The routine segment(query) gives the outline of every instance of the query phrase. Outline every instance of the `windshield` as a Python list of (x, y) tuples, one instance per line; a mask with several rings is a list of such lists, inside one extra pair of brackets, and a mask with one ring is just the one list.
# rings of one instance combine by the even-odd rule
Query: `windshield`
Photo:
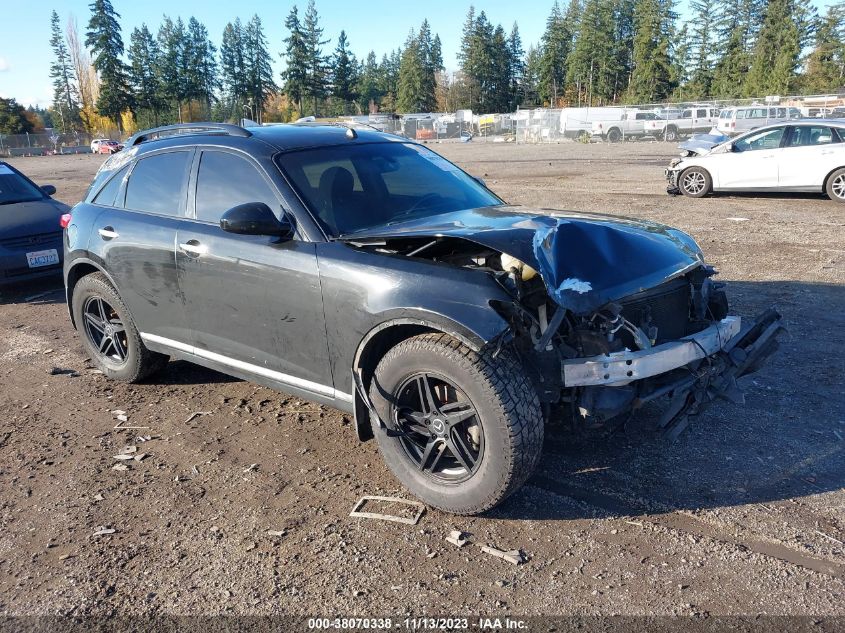
[(8, 166), (4, 164), (0, 164), (0, 205), (4, 205), (16, 203), (40, 200), (44, 198), (44, 193), (37, 187), (14, 171)]
[(368, 228), (460, 210), (503, 204), (501, 200), (470, 176), (437, 154), (419, 145), (394, 142), (365, 144), (353, 144), (284, 153), (277, 160), (281, 168), (305, 203), (323, 225), (329, 236), (339, 236)]

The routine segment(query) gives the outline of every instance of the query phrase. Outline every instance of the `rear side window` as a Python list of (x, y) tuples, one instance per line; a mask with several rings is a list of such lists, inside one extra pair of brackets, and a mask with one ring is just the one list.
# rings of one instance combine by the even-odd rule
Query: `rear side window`
[(139, 160), (132, 171), (126, 190), (125, 208), (172, 216), (183, 215), (186, 176), (192, 152), (176, 151), (151, 156)]
[(196, 201), (196, 216), (198, 220), (217, 222), (225, 211), (235, 206), (250, 202), (263, 202), (275, 211), (279, 208), (279, 203), (271, 188), (256, 168), (247, 160), (231, 153), (218, 151), (203, 151), (197, 178)]
[(814, 146), (830, 144), (838, 141), (830, 127), (823, 126), (798, 126), (793, 128), (787, 146), (792, 147)]
[(112, 177), (97, 195), (93, 201), (94, 204), (106, 206), (122, 206), (122, 204), (115, 205), (115, 199), (125, 176), (128, 170), (128, 165), (112, 176)]

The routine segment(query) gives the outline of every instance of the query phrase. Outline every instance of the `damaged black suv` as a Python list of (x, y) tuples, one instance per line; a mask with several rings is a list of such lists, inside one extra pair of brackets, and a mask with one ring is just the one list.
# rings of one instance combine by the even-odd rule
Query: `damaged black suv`
[(71, 318), (92, 358), (109, 378), (132, 382), (146, 379), (174, 356), (353, 413), (361, 441), (375, 436), (388, 467), (411, 492), (434, 507), (462, 515), (486, 511), (521, 486), (539, 462), (548, 412), (566, 407), (574, 419), (596, 424), (616, 419), (657, 398), (669, 398), (660, 425), (674, 435), (714, 397), (741, 398), (735, 379), (756, 370), (776, 348), (781, 317), (772, 309), (749, 323), (729, 314), (725, 293), (695, 242), (682, 232), (652, 222), (509, 206), (478, 181), (423, 145), (370, 130), (308, 124), (247, 128), (221, 124), (187, 124), (140, 132), (103, 164), (82, 202), (65, 219), (65, 279)]

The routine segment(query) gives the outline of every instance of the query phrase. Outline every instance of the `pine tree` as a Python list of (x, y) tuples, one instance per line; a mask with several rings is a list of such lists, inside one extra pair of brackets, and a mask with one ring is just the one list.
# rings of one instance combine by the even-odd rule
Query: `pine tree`
[(716, 37), (716, 16), (715, 11), (717, 0), (691, 0), (690, 5), (693, 15), (691, 22), (692, 28), (690, 35), (691, 56), (694, 64), (691, 79), (685, 91), (689, 98), (700, 99), (710, 95), (712, 90), (713, 72), (713, 59), (715, 51)]
[(742, 93), (744, 84), (751, 62), (751, 51), (760, 27), (765, 0), (719, 0), (716, 22), (718, 41), (715, 47), (719, 52), (718, 59), (714, 67), (711, 88), (712, 95), (719, 98), (738, 98)]
[(227, 118), (240, 119), (243, 115), (243, 106), (246, 102), (248, 90), (243, 28), (239, 18), (232, 23), (228, 23), (224, 29), (222, 39), (220, 51), (220, 64), (221, 82), (227, 104)]
[(281, 74), (284, 85), (284, 90), (291, 102), (296, 105), (298, 112), (303, 112), (303, 97), (307, 90), (308, 68), (308, 50), (302, 25), (299, 19), (298, 8), (294, 4), (285, 21), (285, 26), (289, 32), (288, 37), (284, 39), (285, 49), (282, 56), (285, 61), (285, 68)]
[(184, 24), (180, 17), (174, 22), (165, 14), (157, 34), (157, 43), (159, 50), (157, 70), (158, 75), (162, 101), (172, 104), (175, 108), (175, 117), (178, 122), (183, 122), (182, 103), (188, 96), (185, 74), (186, 38)]
[(313, 115), (318, 116), (318, 102), (326, 97), (328, 91), (326, 87), (328, 71), (326, 58), (323, 54), (322, 47), (331, 41), (322, 39), (324, 29), (319, 26), (319, 17), (313, 0), (309, 0), (304, 19), (303, 26), (307, 55), (306, 87), (305, 95), (311, 97), (313, 104)]
[(687, 84), (690, 79), (689, 74), (689, 69), (692, 52), (689, 36), (688, 25), (684, 23), (680, 29), (675, 32), (671, 40), (674, 44), (671, 54), (672, 66), (672, 84), (676, 86), (676, 97), (683, 99), (687, 98), (685, 90)]
[(332, 95), (341, 102), (341, 114), (349, 114), (349, 106), (357, 97), (356, 87), (357, 77), (357, 62), (354, 55), (349, 51), (347, 37), (345, 31), (341, 30), (333, 57), (332, 70)]
[(360, 108), (366, 112), (370, 112), (372, 108), (378, 107), (384, 94), (381, 78), (381, 70), (379, 66), (375, 52), (370, 51), (365, 60), (361, 65), (358, 75), (358, 82), (356, 90), (358, 95)]
[(161, 96), (162, 92), (160, 82), (156, 70), (159, 65), (159, 51), (157, 43), (146, 25), (142, 24), (141, 28), (135, 28), (131, 34), (128, 52), (129, 64), (129, 81), (135, 97), (136, 104), (139, 109), (138, 116), (144, 111), (148, 112), (153, 126), (159, 125), (159, 115), (162, 105)]
[(426, 19), (422, 24), (419, 35), (412, 30), (409, 35), (405, 48), (402, 52), (398, 75), (397, 98), (397, 110), (404, 112), (432, 112), (437, 108), (435, 69), (439, 70), (438, 66), (443, 61), (435, 59), (432, 53), (431, 31)]
[(85, 43), (93, 54), (93, 65), (100, 77), (100, 88), (97, 109), (100, 114), (112, 120), (122, 132), (122, 114), (133, 107), (132, 96), (127, 85), (127, 69), (121, 58), (124, 51), (120, 25), (118, 21), (119, 15), (114, 9), (110, 0), (94, 0), (89, 6), (91, 13)]
[(216, 48), (209, 39), (207, 28), (192, 16), (189, 20), (186, 35), (186, 41), (185, 56), (187, 64), (187, 73), (186, 82), (188, 86), (188, 98), (197, 100), (205, 104), (204, 118), (210, 117), (212, 101), (214, 100), (216, 91), (219, 86), (217, 73)]
[(507, 43), (508, 73), (508, 93), (509, 103), (508, 110), (513, 111), (521, 104), (524, 94), (523, 80), (525, 70), (524, 51), (517, 23), (514, 21)]
[(793, 85), (801, 51), (800, 41), (801, 35), (797, 24), (794, 0), (771, 0), (766, 9), (762, 26), (753, 50), (752, 61), (744, 87), (746, 96), (759, 96), (787, 94)]
[(573, 34), (568, 23), (561, 12), (559, 2), (555, 0), (550, 14), (547, 19), (545, 32), (542, 37), (542, 53), (540, 65), (540, 83), (541, 97), (548, 100), (555, 105), (558, 98), (565, 93), (568, 60), (571, 52)]
[(539, 49), (532, 45), (529, 48), (525, 56), (525, 60), (521, 84), (522, 98), (522, 103), (529, 105), (539, 105), (541, 100), (539, 94), (541, 53)]
[(666, 8), (659, 0), (638, 0), (635, 9), (635, 29), (633, 59), (633, 71), (628, 89), (628, 100), (634, 103), (654, 103), (662, 101), (667, 98), (673, 87), (671, 83), (672, 71), (669, 55), (669, 45), (666, 28), (667, 21)]
[(51, 33), (50, 44), (54, 55), (54, 59), (50, 67), (50, 76), (53, 82), (53, 110), (58, 116), (57, 126), (61, 132), (67, 132), (75, 130), (82, 124), (79, 115), (80, 108), (78, 91), (73, 81), (73, 70), (69, 52), (61, 29), (57, 12), (53, 11), (51, 15)]
[(260, 17), (255, 13), (246, 26), (244, 32), (244, 47), (245, 73), (247, 81), (247, 88), (248, 102), (252, 110), (251, 114), (258, 123), (262, 122), (264, 106), (271, 94), (279, 89), (273, 80), (273, 75), (267, 43)]
[[(584, 6), (579, 32), (568, 61), (568, 80), (583, 96), (586, 103), (592, 106), (595, 102), (604, 103), (613, 101), (619, 93), (621, 78), (618, 43), (622, 36), (618, 30), (620, 22), (616, 21), (615, 8), (609, 0), (587, 0)], [(541, 83), (541, 98), (543, 93)]]
[(835, 91), (842, 86), (845, 63), (845, 43), (843, 43), (842, 33), (845, 28), (845, 16), (842, 11), (844, 7), (831, 6), (820, 21), (816, 31), (814, 47), (808, 58), (802, 84), (804, 91), (812, 93), (823, 93)]

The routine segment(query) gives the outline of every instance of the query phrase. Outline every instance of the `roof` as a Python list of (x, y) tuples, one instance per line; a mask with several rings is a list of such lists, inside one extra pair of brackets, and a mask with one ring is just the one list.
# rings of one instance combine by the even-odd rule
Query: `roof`
[[(287, 124), (247, 128), (253, 136), (281, 150), (287, 150), (339, 145), (351, 142), (363, 143), (407, 141), (408, 140), (393, 135), (366, 128), (320, 123), (303, 123), (299, 124)], [(355, 132), (355, 138), (350, 138), (349, 133), (350, 128)]]

